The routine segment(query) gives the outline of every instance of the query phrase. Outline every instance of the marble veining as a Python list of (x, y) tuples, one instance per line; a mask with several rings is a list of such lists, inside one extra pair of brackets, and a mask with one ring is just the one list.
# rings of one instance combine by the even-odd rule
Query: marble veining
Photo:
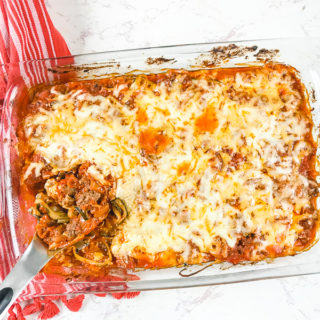
[[(65, 38), (72, 53), (76, 54), (112, 50), (184, 43), (234, 40), (282, 37), (320, 36), (320, 0), (266, 0), (262, 1), (252, 0), (226, 0), (222, 1), (204, 0), (163, 0), (159, 1), (137, 0), (133, 1), (125, 0), (46, 0), (47, 7), (55, 25)], [(168, 319), (182, 320), (207, 318), (229, 320), (256, 319), (263, 320), (276, 319), (287, 320), (320, 320), (319, 294), (320, 290), (320, 275), (315, 275), (274, 280), (268, 280), (220, 286), (148, 292), (143, 292), (137, 298), (130, 300), (116, 300), (111, 297), (102, 298), (91, 296), (85, 300), (82, 312), (74, 314), (61, 305), (62, 312), (55, 319), (59, 320), (68, 319), (86, 320), (91, 319), (130, 319), (134, 320), (143, 319)]]

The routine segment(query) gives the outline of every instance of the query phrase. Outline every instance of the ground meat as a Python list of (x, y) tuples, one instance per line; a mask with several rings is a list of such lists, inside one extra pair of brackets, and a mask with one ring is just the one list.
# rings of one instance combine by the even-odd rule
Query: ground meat
[(105, 180), (105, 185), (99, 182), (88, 173), (89, 164), (85, 164), (72, 172), (58, 176), (54, 179), (50, 179), (46, 182), (45, 189), (48, 195), (43, 195), (43, 200), (49, 208), (53, 208), (56, 203), (66, 212), (65, 216), (55, 218), (54, 212), (45, 210), (37, 226), (37, 232), (40, 238), (49, 245), (50, 250), (64, 247), (80, 240), (86, 235), (96, 228), (101, 222), (107, 218), (110, 210), (110, 200), (115, 198), (114, 181), (110, 175)]
[(231, 156), (233, 152), (234, 151), (230, 148), (222, 148), (222, 152), (227, 154)]
[(74, 205), (75, 202), (74, 197), (76, 190), (75, 188), (68, 186), (70, 185), (64, 184), (62, 185), (61, 186), (61, 193), (63, 196), (63, 198), (61, 200), (61, 205), (64, 207), (69, 207), (73, 205)]
[(65, 235), (70, 239), (72, 239), (76, 237), (82, 231), (81, 228), (81, 224), (79, 223), (79, 219), (72, 219), (66, 226), (66, 231), (65, 229), (64, 235)]
[(224, 163), (221, 154), (218, 152), (216, 152), (214, 157), (210, 158), (209, 161), (210, 167), (215, 170), (220, 171), (223, 169)]
[(65, 177), (48, 180), (45, 186), (48, 195), (56, 201), (60, 205), (65, 208), (68, 208), (75, 205), (85, 211), (95, 211), (98, 205), (106, 205), (110, 199), (115, 197), (113, 186), (113, 181), (112, 177), (107, 177), (105, 185), (103, 185), (97, 181), (90, 175), (87, 172), (89, 165), (85, 164), (80, 167), (77, 172), (65, 174)]
[(235, 152), (237, 153), (233, 153), (231, 158), (230, 165), (231, 166), (235, 168), (237, 170), (240, 166), (245, 160), (245, 157), (241, 155), (242, 154)]
[(298, 234), (298, 238), (295, 243), (295, 246), (302, 247), (304, 247), (314, 240), (314, 238), (316, 227), (316, 223), (314, 219), (310, 218), (304, 218), (306, 219), (302, 219), (299, 223), (299, 225), (303, 227), (303, 231), (302, 231)]
[(313, 182), (315, 183), (310, 183), (308, 191), (308, 196), (313, 197), (317, 197), (319, 194), (319, 188), (317, 182)]
[(228, 247), (227, 261), (231, 263), (236, 264), (242, 261), (249, 261), (255, 245), (254, 246), (255, 235), (253, 234), (249, 234), (238, 239), (236, 245), (232, 248)]
[(315, 175), (314, 164), (314, 160), (313, 162), (314, 156), (314, 154), (313, 153), (304, 157), (301, 162), (299, 168), (299, 173), (309, 178), (313, 178), (313, 175)]
[(226, 199), (226, 203), (233, 207), (237, 208), (238, 210), (240, 207), (240, 199), (241, 198), (238, 197), (234, 198)]
[(253, 96), (251, 93), (247, 92), (244, 90), (237, 90), (232, 86), (230, 86), (230, 87), (227, 91), (228, 98), (232, 101), (242, 104), (246, 103), (251, 100)]
[(85, 188), (81, 190), (80, 191), (80, 192), (76, 194), (76, 205), (81, 208), (85, 208), (90, 207), (90, 204), (94, 203), (98, 203), (98, 201), (101, 197), (101, 194), (95, 191), (90, 190), (86, 190)]
[(192, 84), (192, 78), (190, 76), (186, 75), (183, 80), (182, 83), (181, 88), (182, 92), (186, 91)]

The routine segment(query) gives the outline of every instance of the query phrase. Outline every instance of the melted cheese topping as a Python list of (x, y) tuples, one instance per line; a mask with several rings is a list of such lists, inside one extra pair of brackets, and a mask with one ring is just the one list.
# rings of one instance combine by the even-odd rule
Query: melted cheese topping
[[(24, 120), (25, 134), (32, 149), (57, 171), (67, 171), (84, 162), (91, 162), (90, 173), (100, 181), (110, 173), (115, 179), (117, 196), (125, 200), (129, 208), (130, 215), (117, 232), (111, 247), (114, 256), (120, 259), (127, 257), (139, 258), (143, 254), (153, 261), (160, 252), (173, 251), (180, 255), (179, 263), (194, 261), (195, 256), (201, 257), (205, 254), (220, 255), (224, 245), (233, 248), (241, 236), (254, 235), (256, 244), (251, 256), (252, 260), (260, 258), (258, 254), (270, 246), (277, 245), (291, 253), (301, 226), (294, 222), (293, 213), (310, 207), (310, 198), (307, 194), (311, 181), (298, 171), (302, 160), (313, 148), (305, 138), (310, 129), (310, 118), (298, 108), (303, 96), (295, 88), (295, 80), (288, 67), (278, 68), (263, 67), (219, 77), (217, 71), (177, 72), (169, 84), (166, 77), (156, 83), (144, 75), (138, 76), (128, 83), (115, 85), (106, 96), (95, 96), (81, 89), (62, 94), (54, 86), (50, 93), (55, 96), (49, 109), (42, 108)], [(32, 162), (27, 172), (37, 166)], [(128, 103), (134, 96), (134, 104)]]

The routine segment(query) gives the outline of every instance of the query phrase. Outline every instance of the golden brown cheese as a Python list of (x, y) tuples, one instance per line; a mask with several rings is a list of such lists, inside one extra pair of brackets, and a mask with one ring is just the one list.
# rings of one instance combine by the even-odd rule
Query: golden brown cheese
[(123, 76), (110, 80), (97, 81), (98, 90), (92, 82), (74, 83), (49, 88), (50, 104), (44, 103), (24, 119), (23, 130), (31, 152), (39, 156), (41, 164), (31, 161), (27, 162), (24, 177), (41, 175), (42, 166), (49, 165), (53, 174), (68, 171), (83, 163), (91, 163), (90, 172), (98, 181), (111, 174), (115, 180), (116, 196), (125, 200), (129, 209), (129, 217), (118, 229), (111, 245), (112, 254), (119, 263), (133, 262), (139, 266), (170, 266), (185, 263), (196, 263), (212, 260), (236, 262), (244, 260), (258, 261), (265, 258), (292, 254), (304, 249), (314, 241), (318, 215), (314, 200), (317, 194), (315, 163), (316, 146), (311, 137), (312, 122), (303, 87), (293, 68), (282, 65), (266, 65), (261, 67), (191, 71), (171, 71), (156, 75)]

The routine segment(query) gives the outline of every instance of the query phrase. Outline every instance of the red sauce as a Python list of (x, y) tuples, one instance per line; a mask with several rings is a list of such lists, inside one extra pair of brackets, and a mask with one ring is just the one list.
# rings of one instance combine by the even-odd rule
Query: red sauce
[(149, 127), (151, 128), (149, 128), (141, 132), (139, 138), (139, 142), (142, 149), (148, 154), (158, 154), (164, 151), (164, 150), (169, 143), (170, 141), (169, 137), (162, 131), (158, 129)]
[(145, 109), (143, 108), (139, 108), (137, 112), (137, 121), (141, 124), (146, 124), (148, 120), (148, 117)]
[(281, 246), (277, 245), (270, 245), (266, 247), (266, 249), (268, 252), (271, 258), (272, 257), (276, 257), (281, 256), (282, 252), (283, 252), (283, 248)]
[(188, 162), (184, 162), (178, 167), (177, 171), (178, 175), (183, 175), (187, 174), (190, 168), (190, 163)]
[(213, 132), (214, 132), (218, 125), (218, 119), (216, 118), (216, 114), (213, 108), (214, 107), (208, 107), (203, 113), (201, 116), (196, 119), (195, 124), (198, 130), (202, 132), (207, 131), (212, 133)]

